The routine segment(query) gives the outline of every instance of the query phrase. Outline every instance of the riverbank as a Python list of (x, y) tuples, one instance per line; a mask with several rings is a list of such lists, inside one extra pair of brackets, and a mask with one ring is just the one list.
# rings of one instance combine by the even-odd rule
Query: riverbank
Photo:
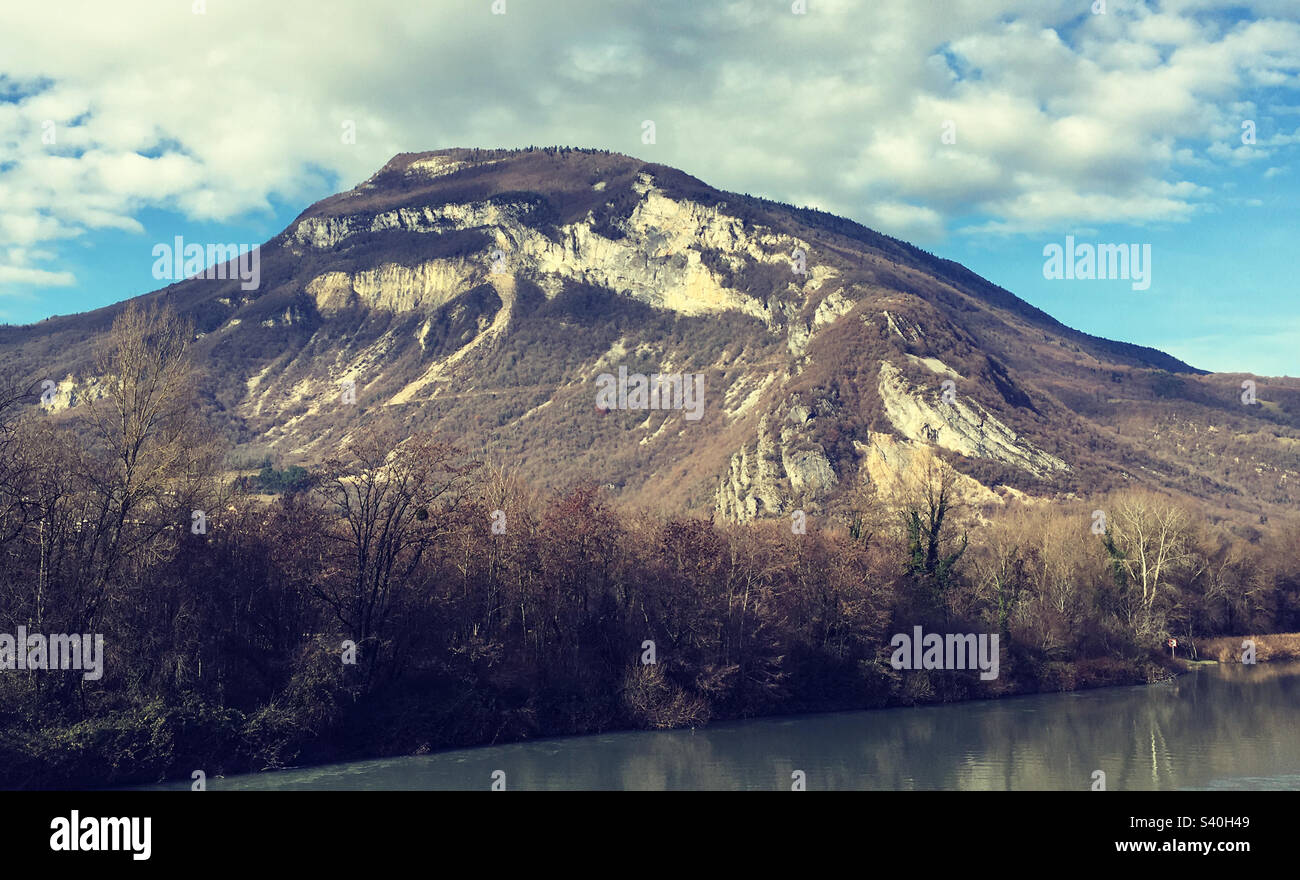
[[(530, 695), (511, 708), (501, 705), (510, 695), (481, 691), (472, 695), (450, 690), (445, 680), (426, 679), (417, 687), (368, 695), (342, 707), (329, 723), (313, 730), (307, 726), (293, 741), (271, 736), (281, 725), (264, 713), (248, 714), (189, 702), (178, 707), (156, 704), (65, 727), (47, 727), (24, 736), (12, 727), (0, 733), (0, 786), (29, 789), (37, 778), (48, 788), (81, 788), (153, 783), (190, 776), (195, 768), (216, 776), (434, 753), (460, 748), (519, 743), (552, 737), (685, 728), (752, 719), (993, 700), (1005, 697), (1070, 692), (1168, 681), (1194, 668), (1198, 660), (1155, 651), (1142, 658), (1091, 658), (1075, 661), (1046, 661), (1013, 649), (1004, 660), (998, 680), (980, 681), (977, 673), (930, 670), (896, 671), (883, 659), (836, 682), (821, 680), (819, 688), (798, 687), (770, 712), (731, 714), (713, 706), (672, 723), (681, 708), (678, 700), (655, 687), (664, 683), (653, 671), (643, 686), (644, 713), (637, 719), (609, 715), (593, 702), (581, 724), (577, 707), (567, 716), (544, 712), (543, 699), (558, 695)], [(1300, 659), (1300, 633), (1208, 639), (1193, 645), (1200, 662), (1240, 663), (1241, 643), (1253, 639), (1258, 664)]]
[[(304, 766), (276, 772), (208, 778), (208, 790), (483, 791), (501, 784), (508, 790), (770, 790), (791, 790), (797, 770), (808, 790), (943, 791), (964, 790), (1039, 791), (1096, 789), (1101, 771), (1106, 790), (1258, 790), (1300, 788), (1300, 740), (1276, 736), (1300, 723), (1300, 705), (1289, 697), (1300, 677), (1300, 663), (1278, 662), (1256, 666), (1205, 664), (1169, 684), (1101, 688), (1078, 693), (1053, 693), (898, 709), (794, 715), (719, 722), (692, 729), (612, 732), (440, 751), (427, 754)], [(189, 779), (147, 787), (158, 790), (188, 790)]]
[(1245, 650), (1244, 642), (1254, 642), (1255, 662), (1259, 663), (1274, 662), (1300, 659), (1300, 633), (1280, 633), (1275, 634), (1212, 638), (1195, 643), (1196, 659), (1211, 660), (1221, 663), (1242, 663)]
[[(301, 706), (281, 703), (248, 713), (191, 699), (179, 704), (153, 702), (67, 725), (12, 724), (0, 729), (0, 788), (97, 788), (187, 779), (198, 769), (209, 777), (421, 754), (563, 736), (690, 728), (717, 722), (952, 703), (1150, 683), (1172, 679), (1182, 667), (1157, 651), (1140, 658), (1090, 658), (1077, 661), (1048, 661), (1027, 653), (1014, 643), (1008, 647), (997, 680), (981, 681), (978, 671), (894, 670), (884, 656), (851, 668), (831, 669), (820, 665), (793, 679), (765, 711), (738, 711), (683, 692), (660, 667), (639, 667), (628, 674), (623, 691), (599, 696), (551, 692), (515, 693), (481, 682), (473, 689), (444, 677), (428, 676), (350, 699), (341, 692), (304, 694), (304, 703), (333, 710), (305, 713)], [(621, 705), (635, 705), (635, 714), (617, 711)]]

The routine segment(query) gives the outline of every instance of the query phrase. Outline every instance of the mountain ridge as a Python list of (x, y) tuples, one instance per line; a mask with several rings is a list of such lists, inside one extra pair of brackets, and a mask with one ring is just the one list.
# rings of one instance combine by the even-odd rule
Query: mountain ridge
[[(589, 477), (632, 501), (743, 519), (801, 511), (829, 514), (842, 494), (863, 485), (879, 489), (921, 449), (943, 456), (973, 481), (972, 497), (994, 505), (1025, 496), (1074, 497), (1135, 482), (1261, 512), (1294, 503), (1300, 421), (1300, 381), (1256, 377), (1260, 405), (1242, 406), (1238, 380), (1200, 370), (1158, 350), (1078, 332), (961, 265), (825, 212), (717, 190), (685, 172), (619, 154), (563, 148), (497, 150), (459, 148), (397, 155), (363, 183), (312, 204), (261, 248), (261, 285), (245, 293), (237, 280), (189, 278), (134, 299), (169, 303), (195, 323), (205, 406), (247, 458), (265, 453), (287, 463), (314, 464), (339, 445), (379, 424), (452, 430), (471, 448), (518, 468), (541, 484)], [(53, 377), (60, 385), (52, 410), (65, 409), (94, 388), (84, 346), (126, 305), (0, 331), (0, 368), (34, 382)], [(705, 377), (706, 415), (694, 424), (673, 412), (600, 412), (595, 407), (595, 376), (622, 365), (633, 373), (698, 373)], [(357, 405), (339, 403), (340, 387), (355, 381)], [(796, 274), (794, 252), (802, 249), (807, 272)]]

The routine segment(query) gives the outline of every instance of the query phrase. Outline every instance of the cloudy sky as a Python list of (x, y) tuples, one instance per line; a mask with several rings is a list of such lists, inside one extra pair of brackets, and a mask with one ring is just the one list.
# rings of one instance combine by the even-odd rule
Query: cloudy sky
[[(718, 187), (824, 208), (959, 261), (1081, 330), (1162, 348), (1202, 368), (1300, 376), (1300, 286), (1295, 265), (1300, 225), (1300, 0), (807, 0), (804, 15), (788, 0), (496, 0), (423, 0), (115, 0), (6, 2), (0, 16), (0, 321), (21, 323), (89, 309), (154, 289), (152, 246), (180, 234), (192, 241), (261, 243), (313, 201), (367, 178), (395, 153), (458, 146), (578, 145), (606, 148), (678, 167)], [(1151, 244), (1151, 288), (1136, 292), (1128, 281), (1045, 280), (1043, 248), (1069, 234), (1084, 242)], [(642, 143), (643, 121), (655, 122), (655, 144)]]

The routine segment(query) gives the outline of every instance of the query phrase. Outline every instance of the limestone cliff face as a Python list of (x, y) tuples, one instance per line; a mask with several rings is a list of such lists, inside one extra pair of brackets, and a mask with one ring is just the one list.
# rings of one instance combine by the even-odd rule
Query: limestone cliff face
[(715, 493), (715, 510), (724, 520), (745, 521), (761, 516), (783, 515), (796, 508), (815, 513), (840, 481), (823, 447), (810, 438), (808, 431), (813, 418), (809, 407), (797, 403), (779, 408), (785, 417), (777, 428), (765, 414), (759, 418), (756, 440), (752, 448), (747, 445), (731, 456), (728, 470)]
[(390, 312), (431, 311), (451, 301), (471, 288), (483, 275), (479, 267), (464, 260), (434, 260), (411, 266), (389, 263), (354, 273), (328, 272), (313, 279), (305, 286), (321, 315), (331, 316), (344, 309), (359, 305)]
[[(798, 250), (808, 254), (808, 241), (732, 217), (723, 206), (670, 197), (656, 186), (654, 173), (641, 172), (630, 183), (636, 202), (624, 218), (601, 225), (592, 214), (550, 228), (535, 224), (536, 205), (525, 199), (516, 202), (500, 199), (401, 207), (372, 213), (300, 219), (286, 234), (281, 247), (295, 258), (348, 249), (355, 240), (389, 232), (435, 237), (470, 232), (479, 234), (485, 243), (480, 252), (407, 264), (391, 261), (352, 271), (326, 271), (308, 279), (303, 287), (317, 313), (328, 322), (357, 309), (423, 317), (416, 335), (422, 350), (438, 313), (484, 285), (494, 288), (505, 306), (493, 316), (480, 316), (455, 349), (444, 352), (387, 398), (389, 404), (408, 404), (448, 390), (444, 382), (470, 352), (505, 332), (511, 318), (515, 285), (526, 280), (550, 299), (577, 285), (608, 290), (653, 308), (692, 318), (729, 313), (751, 317), (773, 338), (787, 338), (792, 351), (804, 352), (813, 332), (853, 307), (842, 293), (823, 303), (810, 322), (791, 321), (808, 296), (837, 274), (814, 259), (796, 268), (791, 256)], [(318, 412), (342, 377), (365, 374), (392, 357), (397, 341), (382, 337), (331, 368), (329, 377), (318, 376), (297, 384), (287, 398), (277, 386), (259, 383), (243, 406), (247, 412), (273, 416), (278, 412)], [(788, 277), (791, 301), (758, 298), (729, 284), (722, 272), (741, 272), (760, 264)], [(818, 490), (829, 477), (807, 451), (777, 452), (777, 468), (788, 467), (797, 487)], [(434, 163), (432, 177), (450, 174), (472, 163)], [(417, 160), (405, 171), (408, 177), (427, 168)], [(756, 373), (746, 372), (740, 383), (753, 380)], [(604, 191), (603, 181), (596, 181), (592, 191)]]
[[(879, 394), (891, 422), (899, 434), (911, 440), (935, 445), (969, 457), (990, 459), (1012, 465), (1038, 477), (1055, 470), (1064, 471), (1070, 469), (1065, 462), (1035, 447), (1002, 423), (979, 403), (959, 394), (955, 380), (947, 390), (938, 382), (934, 388), (922, 388), (908, 382), (891, 363), (882, 362), (880, 367)], [(939, 376), (955, 375), (936, 359), (931, 367)], [(944, 400), (945, 389), (951, 399)]]
[[(931, 446), (920, 441), (901, 439), (891, 434), (868, 432), (866, 443), (854, 443), (860, 458), (859, 483), (869, 487), (871, 495), (884, 504), (901, 497), (912, 487), (923, 484), (927, 478), (925, 471)], [(1003, 503), (1004, 497), (975, 480), (958, 472), (955, 478), (954, 492), (962, 502), (975, 507)], [(1004, 494), (1011, 494), (1004, 488)]]
[(309, 217), (297, 223), (284, 243), (285, 247), (305, 246), (318, 251), (333, 250), (351, 236), (366, 232), (401, 231), (419, 233), (435, 233), (452, 229), (480, 228), (514, 222), (518, 215), (525, 214), (532, 209), (527, 205), (483, 203), (451, 204), (413, 208), (405, 207), (370, 215), (331, 217)]
[[(530, 278), (553, 297), (570, 281), (608, 288), (655, 307), (693, 316), (733, 310), (756, 316), (772, 327), (776, 319), (771, 309), (729, 286), (702, 259), (705, 252), (738, 270), (759, 262), (790, 268), (795, 249), (808, 250), (807, 242), (761, 228), (746, 229), (744, 223), (718, 207), (670, 198), (654, 187), (654, 175), (642, 173), (634, 189), (641, 197), (628, 218), (618, 224), (616, 238), (598, 232), (592, 216), (561, 226), (547, 234), (528, 224), (532, 205), (487, 202), (403, 208), (364, 217), (308, 218), (297, 223), (285, 244), (290, 249), (306, 247), (319, 251), (336, 249), (358, 234), (394, 231), (437, 235), (476, 230), (487, 233), (493, 245), (474, 260), (439, 260), (409, 268), (390, 264), (343, 279), (336, 272), (314, 278), (307, 288), (324, 310), (336, 309), (351, 300), (348, 288), (370, 307), (396, 311), (435, 307), (460, 295), (493, 273)], [(831, 273), (826, 267), (812, 266), (813, 290)]]
[[(877, 391), (893, 433), (867, 431), (853, 441), (854, 459), (842, 462), (838, 474), (825, 449), (810, 438), (808, 431), (814, 421), (812, 409), (799, 403), (776, 408), (784, 423), (778, 432), (771, 429), (767, 413), (759, 419), (757, 442), (734, 453), (716, 494), (715, 512), (726, 520), (743, 521), (766, 515), (781, 515), (797, 507), (816, 513), (841, 483), (866, 485), (884, 503), (897, 498), (902, 487), (915, 479), (928, 454), (944, 449), (966, 458), (983, 458), (1015, 468), (1034, 478), (1070, 470), (1068, 463), (1040, 449), (1001, 422), (979, 401), (961, 397), (955, 389), (963, 377), (936, 358), (922, 358), (908, 354), (905, 358), (936, 375), (931, 387), (907, 380), (901, 369), (887, 360), (879, 363)], [(1000, 503), (1015, 490), (994, 491), (976, 480), (959, 474), (955, 489), (964, 500), (975, 505)], [(851, 309), (833, 301), (818, 307), (818, 313), (842, 315)], [(950, 389), (940, 382), (952, 376)]]
[(105, 396), (108, 392), (104, 378), (92, 375), (80, 380), (73, 374), (68, 374), (61, 380), (46, 379), (42, 381), (37, 393), (39, 394), (38, 405), (47, 413), (57, 413), (88, 403)]
[(738, 521), (750, 520), (760, 515), (781, 515), (788, 507), (789, 490), (776, 445), (767, 431), (766, 417), (760, 421), (758, 438), (753, 450), (746, 446), (731, 457), (728, 473), (717, 492), (717, 509), (724, 519)]

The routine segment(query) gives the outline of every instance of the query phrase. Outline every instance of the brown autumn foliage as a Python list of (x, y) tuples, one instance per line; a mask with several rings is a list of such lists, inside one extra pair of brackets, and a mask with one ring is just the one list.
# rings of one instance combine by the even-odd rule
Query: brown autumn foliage
[(1300, 659), (1300, 633), (1278, 633), (1280, 634), (1235, 636), (1208, 639), (1195, 645), (1197, 659), (1212, 660), (1222, 663), (1244, 663), (1245, 642), (1254, 642), (1255, 662), (1262, 663)]

